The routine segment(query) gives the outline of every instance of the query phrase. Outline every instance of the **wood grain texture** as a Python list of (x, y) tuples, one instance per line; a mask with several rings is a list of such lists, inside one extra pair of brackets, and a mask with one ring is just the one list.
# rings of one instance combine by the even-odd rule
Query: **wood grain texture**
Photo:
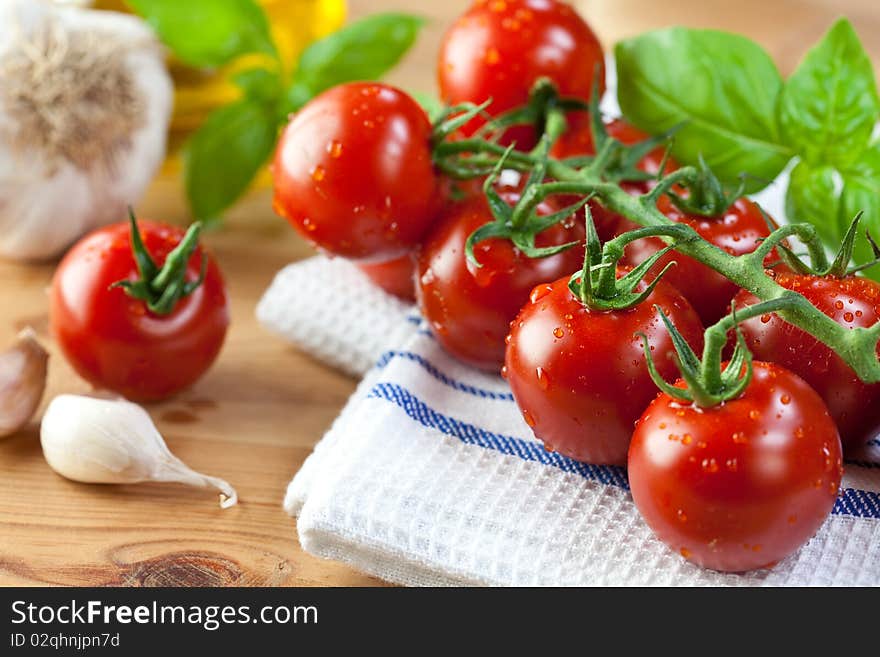
[[(206, 236), (226, 275), (231, 295), (233, 323), (224, 349), (215, 367), (193, 388), (172, 401), (148, 407), (172, 450), (195, 469), (227, 479), (239, 489), (241, 505), (221, 511), (214, 494), (169, 485), (105, 486), (75, 484), (54, 474), (43, 461), (36, 422), (18, 434), (0, 442), (0, 584), (43, 585), (372, 585), (380, 582), (336, 563), (320, 560), (303, 553), (296, 542), (295, 524), (280, 508), (285, 486), (352, 392), (355, 382), (266, 334), (254, 319), (254, 305), (278, 268), (311, 252), (271, 210), (268, 190), (252, 193), (230, 213), (226, 228)], [(880, 64), (880, 11), (875, 0), (676, 0), (660, 3), (643, 0), (583, 0), (577, 3), (606, 44), (643, 30), (676, 23), (726, 28), (744, 32), (764, 43), (785, 71), (791, 70), (805, 50), (838, 14), (850, 14), (876, 62)], [(7, 344), (22, 326), (32, 325), (52, 352), (47, 400), (57, 393), (87, 390), (58, 354), (47, 335), (46, 291), (54, 265), (24, 265), (0, 262), (0, 344)], [(433, 91), (434, 60), (441, 35), (455, 15), (470, 3), (465, 0), (419, 2), (384, 0), (351, 0), (353, 16), (386, 9), (416, 10), (431, 19), (426, 34), (390, 79), (406, 88)], [(188, 221), (180, 187), (174, 176), (158, 178), (139, 210), (141, 216), (177, 222)]]

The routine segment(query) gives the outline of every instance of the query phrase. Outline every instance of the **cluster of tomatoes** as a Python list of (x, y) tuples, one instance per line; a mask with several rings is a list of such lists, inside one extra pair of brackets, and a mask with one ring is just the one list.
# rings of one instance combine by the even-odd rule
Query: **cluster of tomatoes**
[[(501, 373), (508, 381), (525, 420), (546, 448), (589, 463), (627, 465), (634, 502), (657, 536), (685, 557), (707, 567), (734, 572), (768, 566), (794, 551), (815, 533), (832, 509), (841, 483), (843, 448), (856, 450), (880, 427), (880, 386), (864, 384), (834, 351), (772, 313), (742, 322), (742, 338), (756, 358), (738, 395), (708, 408), (688, 400), (688, 383), (680, 378), (667, 320), (693, 350), (703, 348), (703, 330), (735, 306), (746, 307), (759, 300), (708, 266), (672, 251), (657, 236), (630, 242), (615, 274), (620, 278), (654, 255), (653, 275), (675, 260), (662, 281), (637, 285), (644, 293), (632, 307), (601, 311), (577, 294), (572, 274), (583, 268), (587, 227), (583, 211), (561, 220), (536, 235), (535, 247), (576, 245), (546, 257), (531, 258), (504, 236), (478, 240), (471, 259), (465, 256), (469, 235), (498, 218), (488, 197), (515, 206), (523, 194), (523, 177), (510, 171), (493, 180), (450, 181), (432, 162), (437, 137), (425, 112), (405, 92), (381, 83), (341, 85), (316, 98), (291, 120), (279, 144), (274, 165), (276, 210), (322, 251), (354, 260), (373, 281), (393, 294), (415, 299), (438, 340), (450, 354), (475, 367)], [(553, 0), (479, 0), (447, 31), (438, 62), (439, 88), (446, 105), (491, 103), (450, 138), (454, 140), (480, 134), (485, 120), (526, 104), (534, 82), (548, 77), (563, 96), (587, 101), (604, 82), (602, 49), (590, 28), (569, 5)], [(656, 207), (674, 223), (688, 225), (707, 241), (735, 256), (754, 251), (775, 225), (747, 198), (733, 198), (710, 214), (692, 211), (676, 195), (663, 195)], [(846, 327), (872, 326), (880, 315), (880, 286), (860, 277), (802, 274), (781, 266), (766, 270), (782, 287), (799, 292), (827, 315)], [(560, 160), (596, 154), (589, 114), (572, 111), (565, 131), (549, 153)], [(636, 227), (590, 198), (588, 205), (598, 235), (606, 240)], [(506, 126), (495, 142), (529, 152), (541, 137), (532, 125)], [(648, 137), (621, 120), (605, 123), (606, 134), (627, 145)], [(662, 174), (677, 167), (656, 148), (639, 160), (638, 170)], [(683, 394), (659, 393), (650, 377), (645, 347), (655, 371)], [(618, 183), (631, 194), (645, 194), (654, 183), (638, 176)], [(570, 199), (551, 197), (536, 206), (539, 217), (559, 212)]]

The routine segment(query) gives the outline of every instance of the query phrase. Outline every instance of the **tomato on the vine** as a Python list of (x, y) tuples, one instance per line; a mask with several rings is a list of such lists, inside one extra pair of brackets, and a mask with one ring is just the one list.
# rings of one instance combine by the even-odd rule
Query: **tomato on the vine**
[(836, 428), (822, 399), (798, 376), (773, 363), (754, 362), (752, 380), (741, 396), (711, 408), (700, 408), (661, 393), (638, 420), (629, 450), (628, 465), (629, 481), (635, 505), (658, 538), (686, 558), (708, 569), (739, 572), (769, 566), (790, 554), (814, 535), (833, 509), (842, 477), (841, 445)]
[[(477, 104), (492, 99), (487, 111), (494, 116), (525, 104), (532, 86), (541, 78), (549, 78), (556, 86), (561, 96), (589, 100), (594, 84), (598, 82), (599, 92), (604, 91), (604, 57), (600, 43), (588, 25), (569, 4), (555, 0), (478, 0), (453, 25), (446, 34), (441, 47), (438, 65), (438, 76), (441, 98), (449, 105), (471, 102)], [(515, 142), (524, 151), (535, 144), (534, 130), (527, 126), (518, 126), (505, 133), (505, 143)], [(465, 132), (471, 133), (482, 125), (483, 119), (476, 118), (466, 125)]]
[[(639, 332), (647, 335), (660, 374), (671, 379), (677, 371), (671, 356), (674, 352), (673, 344), (654, 306), (658, 305), (674, 322), (692, 347), (701, 348), (703, 341), (702, 327), (695, 312), (680, 293), (662, 280), (645, 300), (625, 310), (591, 310), (571, 292), (568, 275), (552, 283), (537, 286), (511, 326), (505, 361), (507, 379), (524, 419), (546, 448), (577, 460), (598, 464), (624, 464), (634, 423), (658, 392), (648, 372)], [(639, 283), (639, 290), (645, 290), (645, 283)]]
[[(738, 256), (754, 251), (759, 245), (761, 240), (769, 235), (772, 230), (764, 216), (757, 205), (745, 197), (735, 200), (722, 215), (709, 217), (687, 214), (674, 205), (668, 196), (661, 196), (658, 202), (658, 209), (672, 221), (689, 225), (703, 238), (732, 255)], [(659, 271), (673, 260), (678, 264), (667, 272), (665, 279), (678, 289), (691, 303), (706, 326), (712, 324), (728, 313), (731, 301), (740, 288), (717, 271), (679, 252), (669, 252), (658, 261), (653, 271)], [(623, 263), (635, 266), (666, 246), (658, 237), (635, 241), (626, 247)], [(625, 221), (621, 228), (626, 230), (637, 227)], [(778, 257), (773, 253), (768, 258), (768, 263)]]
[(363, 263), (357, 265), (363, 274), (375, 285), (388, 293), (410, 303), (415, 301), (415, 262), (414, 255), (409, 253), (391, 261), (376, 263)]
[[(859, 448), (880, 430), (880, 384), (867, 384), (861, 381), (852, 369), (832, 350), (804, 331), (786, 322), (774, 313), (750, 319), (742, 323), (741, 328), (747, 344), (758, 358), (778, 363), (796, 373), (814, 388), (824, 400), (840, 432), (845, 449)], [(853, 276), (839, 278), (832, 276), (824, 277), (781, 271), (774, 274), (775, 281), (783, 287), (800, 293), (817, 308), (843, 326), (851, 329), (859, 327), (868, 328), (880, 321), (880, 284), (869, 279)], [(743, 289), (733, 300), (737, 308), (755, 304), (759, 299)]]
[(329, 253), (357, 260), (377, 262), (397, 258), (415, 247), (439, 210), (443, 197), (441, 180), (433, 168), (431, 144), (432, 125), (423, 109), (406, 93), (383, 83), (358, 82), (339, 85), (314, 98), (293, 117), (279, 141), (273, 166), (274, 184), (274, 208), (306, 238)]
[[(53, 278), (50, 296), (50, 330), (65, 356), (78, 374), (98, 388), (111, 390), (135, 401), (152, 401), (166, 398), (195, 382), (215, 360), (222, 346), (229, 322), (229, 310), (222, 276), (213, 258), (194, 243), (192, 230), (185, 236), (181, 228), (140, 220), (138, 226), (146, 253), (156, 266), (145, 281), (143, 267), (133, 254), (131, 223), (119, 223), (93, 231), (73, 247), (61, 262)], [(119, 282), (136, 289), (139, 283), (145, 283), (156, 304), (131, 296)], [(157, 272), (176, 257), (177, 267), (162, 287), (156, 280)], [(181, 242), (188, 239), (193, 250), (171, 255)], [(204, 256), (204, 279), (199, 279)], [(170, 297), (176, 297), (173, 304), (166, 303)]]
[[(465, 243), (472, 232), (493, 220), (486, 198), (482, 193), (447, 206), (426, 238), (418, 255), (416, 292), (420, 308), (442, 346), (460, 360), (479, 368), (498, 371), (504, 362), (504, 341), (511, 321), (525, 302), (533, 286), (579, 269), (583, 262), (585, 225), (572, 219), (552, 226), (537, 235), (536, 246), (546, 247), (575, 242), (580, 244), (546, 258), (529, 258), (507, 239), (491, 238), (478, 243), (474, 250), (481, 267), (475, 267), (465, 258)], [(502, 198), (512, 206), (519, 198), (519, 192), (508, 189), (500, 192)], [(538, 205), (537, 214), (546, 216), (560, 209), (546, 202)]]

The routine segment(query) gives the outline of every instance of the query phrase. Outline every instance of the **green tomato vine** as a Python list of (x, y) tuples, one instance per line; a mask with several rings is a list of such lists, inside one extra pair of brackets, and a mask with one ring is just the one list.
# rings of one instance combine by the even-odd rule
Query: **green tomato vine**
[[(660, 178), (649, 192), (636, 196), (618, 186), (620, 180), (646, 179), (647, 174), (635, 170), (635, 163), (648, 148), (656, 148), (658, 139), (629, 148), (601, 132), (598, 107), (558, 98), (546, 82), (537, 83), (529, 105), (494, 119), (473, 137), (451, 141), (447, 138), (486, 106), (465, 105), (448, 109), (436, 122), (434, 156), (438, 169), (459, 180), (490, 175), (485, 188), (491, 196), (491, 175), (506, 167), (529, 175), (518, 204), (507, 210), (489, 200), (496, 220), (475, 232), (468, 243), (467, 257), (473, 259), (473, 244), (490, 237), (508, 237), (530, 257), (551, 255), (534, 249), (534, 236), (546, 227), (546, 218), (536, 217), (537, 205), (551, 196), (570, 195), (597, 199), (603, 206), (650, 230), (643, 235), (632, 235), (607, 243), (604, 258), (589, 247), (585, 269), (572, 280), (572, 290), (588, 306), (598, 290), (619, 290), (601, 270), (614, 267), (613, 253), (628, 241), (652, 234), (667, 242), (669, 247), (708, 266), (760, 299), (761, 303), (728, 316), (706, 330), (703, 358), (698, 363), (678, 350), (684, 378), (694, 378), (692, 400), (709, 406), (739, 394), (742, 376), (735, 381), (722, 369), (722, 352), (729, 330), (755, 313), (775, 312), (788, 322), (804, 330), (835, 351), (865, 383), (880, 382), (880, 362), (877, 357), (880, 323), (868, 328), (846, 328), (813, 306), (806, 298), (777, 284), (764, 267), (765, 258), (787, 238), (795, 236), (805, 245), (818, 268), (828, 263), (816, 229), (810, 224), (789, 224), (774, 231), (751, 253), (735, 257), (705, 240), (691, 227), (671, 221), (656, 208), (659, 197), (681, 187), (699, 190), (706, 177), (698, 167), (686, 166)], [(594, 118), (594, 139), (598, 151), (595, 156), (558, 160), (549, 155), (551, 145), (565, 129), (565, 112), (590, 109)], [(543, 128), (543, 139), (531, 152), (522, 152), (501, 146), (497, 140), (505, 128), (518, 123), (530, 123)], [(616, 298), (599, 295), (602, 300), (596, 307), (605, 310), (627, 307), (644, 296), (633, 294), (630, 288)], [(744, 355), (740, 363), (748, 368), (751, 360)], [(593, 279), (593, 271), (600, 269), (598, 281)]]

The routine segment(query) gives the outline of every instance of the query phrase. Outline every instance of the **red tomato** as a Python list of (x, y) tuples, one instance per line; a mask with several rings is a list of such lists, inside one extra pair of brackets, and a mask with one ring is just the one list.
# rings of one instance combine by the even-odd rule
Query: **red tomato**
[(592, 311), (572, 294), (566, 276), (552, 283), (537, 286), (511, 327), (505, 361), (506, 377), (525, 420), (547, 449), (581, 461), (597, 464), (625, 464), (634, 423), (658, 392), (647, 371), (641, 339), (634, 334), (641, 332), (647, 334), (659, 373), (671, 380), (677, 370), (669, 354), (675, 354), (672, 342), (654, 307), (658, 304), (695, 349), (702, 348), (702, 327), (696, 314), (685, 299), (671, 286), (661, 282), (646, 300), (634, 307), (620, 311)]
[[(559, 159), (578, 156), (596, 155), (596, 151), (593, 143), (589, 113), (579, 112), (568, 115), (569, 128), (552, 147), (551, 155)], [(603, 242), (626, 230), (631, 230), (637, 226), (620, 215), (605, 208), (597, 201), (591, 200), (588, 204), (600, 238)], [(626, 145), (634, 145), (651, 137), (619, 118), (606, 123), (606, 129), (609, 135)], [(664, 148), (659, 147), (651, 151), (640, 160), (637, 167), (644, 172), (655, 175), (659, 172), (665, 153)], [(650, 181), (621, 182), (621, 188), (634, 195), (646, 193), (653, 186)], [(678, 168), (678, 164), (669, 158), (664, 169), (664, 174), (668, 174)], [(577, 201), (573, 198), (567, 198), (565, 203)]]
[(332, 88), (309, 102), (291, 121), (281, 137), (274, 160), (274, 208), (306, 238), (329, 253), (364, 261), (388, 261), (414, 249), (439, 209), (442, 198), (441, 185), (432, 165), (431, 134), (432, 126), (423, 109), (409, 96), (396, 88), (380, 83), (349, 83)]
[[(422, 315), (429, 321), (438, 340), (448, 352), (464, 362), (483, 369), (498, 371), (504, 362), (504, 341), (511, 321), (528, 298), (529, 292), (535, 285), (575, 271), (583, 266), (584, 247), (576, 246), (556, 255), (535, 259), (525, 256), (509, 240), (493, 238), (478, 243), (473, 250), (482, 267), (476, 268), (467, 262), (464, 249), (467, 238), (476, 229), (493, 220), (485, 196), (481, 195), (448, 205), (426, 238), (418, 257), (416, 292)], [(551, 227), (540, 234), (536, 240), (537, 247), (553, 246), (575, 241), (583, 244), (586, 230), (581, 222), (570, 221)], [(507, 190), (501, 196), (511, 205), (519, 199), (519, 193)], [(538, 209), (539, 214), (546, 215), (558, 210), (550, 204), (542, 203)]]
[(742, 396), (713, 408), (698, 408), (661, 394), (653, 401), (638, 422), (629, 451), (628, 470), (633, 499), (642, 516), (660, 540), (691, 561), (711, 569), (738, 572), (769, 566), (795, 551), (815, 533), (833, 509), (842, 477), (841, 445), (836, 428), (822, 400), (801, 378), (772, 363), (754, 362), (754, 378)]
[[(116, 281), (139, 279), (132, 251), (129, 223), (119, 223), (92, 232), (73, 247), (61, 262), (54, 276), (50, 296), (50, 329), (65, 356), (77, 373), (97, 388), (115, 391), (132, 400), (152, 401), (166, 398), (195, 382), (211, 365), (221, 349), (229, 322), (227, 298), (221, 274), (212, 257), (208, 258), (205, 281), (190, 294), (180, 299), (170, 314), (158, 315), (151, 312), (143, 301), (131, 297), (121, 288), (109, 288)], [(138, 221), (146, 249), (159, 267), (185, 234), (180, 228), (146, 221)], [(198, 280), (203, 252), (198, 247), (189, 259), (186, 272), (186, 281)]]
[[(703, 238), (732, 255), (740, 255), (752, 252), (758, 247), (760, 239), (768, 236), (771, 231), (756, 204), (745, 198), (737, 199), (721, 217), (707, 217), (686, 214), (676, 208), (667, 196), (659, 198), (658, 207), (662, 213), (675, 222), (687, 224), (697, 231)], [(729, 312), (731, 300), (740, 288), (721, 274), (691, 258), (676, 252), (669, 252), (659, 260), (652, 270), (655, 275), (670, 262), (674, 261), (678, 264), (667, 272), (665, 279), (678, 289), (691, 303), (706, 326), (711, 325)], [(623, 263), (634, 267), (667, 245), (658, 238), (647, 238), (631, 243), (626, 249)], [(768, 258), (768, 262), (777, 259), (775, 252)], [(631, 224), (620, 229), (630, 229), (635, 226)]]
[[(445, 35), (439, 55), (438, 76), (441, 98), (449, 105), (471, 102), (478, 104), (491, 98), (492, 102), (487, 111), (494, 116), (525, 104), (532, 86), (539, 79), (545, 77), (553, 80), (561, 95), (589, 100), (597, 72), (599, 77), (600, 94), (604, 89), (604, 57), (600, 43), (586, 22), (568, 4), (554, 0), (479, 0), (453, 24)], [(505, 143), (515, 142), (525, 151), (535, 144), (534, 130), (526, 126), (519, 126), (505, 133)], [(476, 118), (465, 127), (469, 135), (484, 122)]]
[(415, 302), (415, 286), (414, 282), (415, 270), (415, 262), (412, 254), (407, 254), (392, 261), (370, 264), (361, 264), (357, 266), (374, 284), (392, 295), (409, 302)]
[[(776, 313), (747, 320), (741, 324), (748, 345), (757, 358), (775, 362), (793, 371), (813, 387), (824, 400), (840, 432), (846, 450), (860, 447), (880, 430), (880, 384), (867, 384), (861, 381), (850, 367), (833, 351), (802, 330), (785, 322)], [(809, 276), (777, 271), (774, 279), (783, 287), (801, 293), (817, 308), (840, 324), (849, 328), (869, 327), (880, 321), (880, 284), (868, 279), (857, 277), (841, 278)], [(736, 307), (757, 304), (757, 298), (747, 291), (741, 291), (735, 298)]]

